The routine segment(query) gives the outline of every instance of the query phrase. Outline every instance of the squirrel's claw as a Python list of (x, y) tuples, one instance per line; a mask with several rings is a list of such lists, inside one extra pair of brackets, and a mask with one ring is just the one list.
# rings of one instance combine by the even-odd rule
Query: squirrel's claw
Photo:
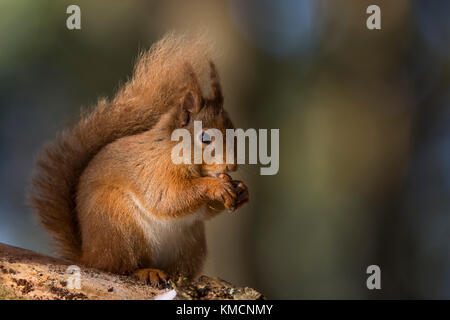
[(234, 185), (237, 196), (236, 202), (235, 209), (237, 209), (241, 207), (246, 203), (249, 201), (249, 194), (247, 186), (241, 181), (234, 180), (233, 182), (232, 180), (233, 185)]

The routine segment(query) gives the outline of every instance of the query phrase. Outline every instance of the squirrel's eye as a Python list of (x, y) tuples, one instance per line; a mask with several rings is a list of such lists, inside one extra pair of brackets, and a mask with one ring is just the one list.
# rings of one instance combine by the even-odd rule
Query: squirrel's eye
[(204, 131), (201, 136), (201, 142), (206, 144), (210, 144), (211, 142), (211, 138), (209, 134)]

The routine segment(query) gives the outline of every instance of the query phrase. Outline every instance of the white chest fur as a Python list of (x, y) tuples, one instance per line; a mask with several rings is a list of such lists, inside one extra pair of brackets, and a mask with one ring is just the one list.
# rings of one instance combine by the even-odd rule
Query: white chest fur
[(195, 221), (203, 220), (206, 214), (205, 212), (206, 208), (203, 208), (196, 212), (185, 217), (172, 220), (160, 219), (156, 218), (147, 211), (138, 200), (132, 197), (136, 205), (139, 209), (139, 212), (136, 212), (136, 216), (151, 249), (152, 261), (156, 266), (154, 267), (163, 268), (172, 264), (175, 260), (179, 259), (181, 255), (186, 243), (193, 241), (191, 232), (189, 232), (190, 228)]

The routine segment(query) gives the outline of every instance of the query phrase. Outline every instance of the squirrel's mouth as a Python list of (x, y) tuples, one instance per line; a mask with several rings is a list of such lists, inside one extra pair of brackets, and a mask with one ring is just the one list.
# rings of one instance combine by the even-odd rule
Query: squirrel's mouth
[(229, 171), (222, 171), (218, 172), (214, 171), (207, 170), (209, 171), (205, 171), (203, 174), (204, 177), (212, 177), (225, 179), (229, 180), (233, 180), (228, 172)]
[(226, 176), (231, 178), (230, 175), (231, 172), (235, 172), (237, 169), (237, 165), (225, 165), (223, 166), (202, 166), (201, 170), (201, 174), (206, 177), (214, 177), (219, 178), (224, 176), (222, 175), (226, 175)]

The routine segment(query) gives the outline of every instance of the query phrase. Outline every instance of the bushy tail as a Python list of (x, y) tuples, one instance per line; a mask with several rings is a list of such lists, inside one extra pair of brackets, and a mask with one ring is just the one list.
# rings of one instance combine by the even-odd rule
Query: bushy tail
[(91, 113), (82, 115), (81, 119), (77, 124), (61, 133), (54, 141), (48, 144), (38, 158), (36, 171), (32, 180), (32, 191), (29, 197), (31, 206), (36, 210), (43, 225), (51, 233), (57, 244), (62, 257), (74, 261), (81, 256), (81, 240), (76, 212), (76, 192), (80, 176), (91, 160), (103, 147), (121, 137), (137, 134), (150, 129), (167, 110), (171, 106), (181, 98), (183, 89), (186, 85), (186, 63), (190, 63), (196, 72), (201, 74), (208, 68), (207, 45), (201, 38), (192, 39), (168, 35), (158, 42), (148, 51), (140, 55), (132, 77), (118, 92), (112, 102), (102, 99)]

